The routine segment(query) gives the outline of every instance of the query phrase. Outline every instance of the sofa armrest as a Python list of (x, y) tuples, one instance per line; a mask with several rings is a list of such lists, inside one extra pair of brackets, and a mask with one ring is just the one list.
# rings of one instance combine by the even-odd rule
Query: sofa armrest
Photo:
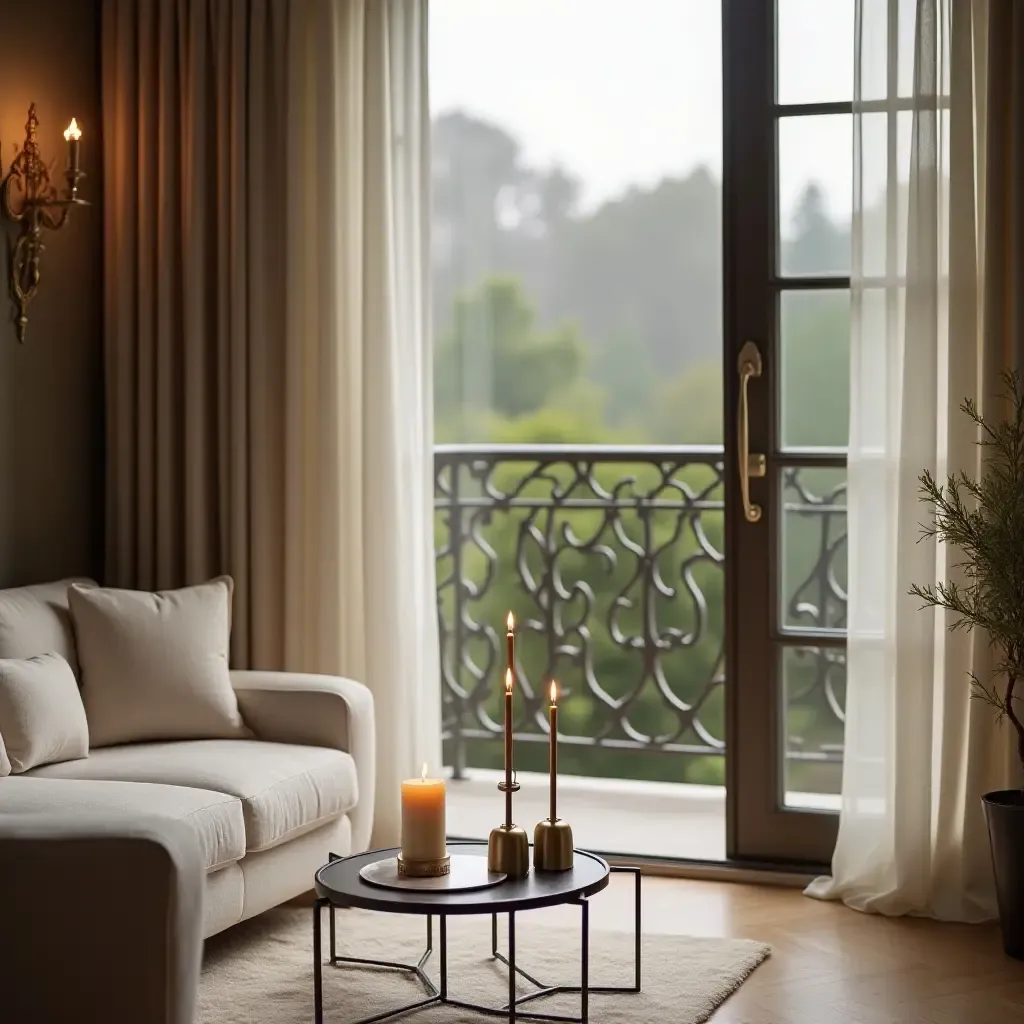
[(350, 813), (353, 852), (365, 850), (370, 842), (375, 794), (375, 727), (373, 698), (369, 690), (360, 683), (341, 677), (312, 674), (265, 671), (232, 670), (230, 674), (243, 718), (260, 740), (330, 747), (348, 752), (354, 759), (357, 774), (358, 804)]
[(204, 869), (196, 831), (183, 822), (146, 816), (73, 812), (0, 814), (0, 976), (0, 997), (5, 1021), (45, 1021), (51, 1024), (102, 1020), (107, 1024), (192, 1024), (202, 949)]

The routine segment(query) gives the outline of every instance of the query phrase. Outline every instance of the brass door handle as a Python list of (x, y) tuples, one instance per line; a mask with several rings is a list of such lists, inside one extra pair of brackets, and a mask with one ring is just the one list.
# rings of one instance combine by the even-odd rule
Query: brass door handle
[(750, 500), (750, 478), (766, 476), (766, 460), (764, 454), (750, 454), (749, 446), (748, 382), (751, 378), (760, 377), (762, 372), (762, 362), (760, 353), (755, 343), (748, 340), (741, 350), (738, 362), (738, 370), (740, 382), (738, 414), (738, 446), (740, 487), (745, 517), (748, 522), (758, 522), (762, 515), (762, 507)]

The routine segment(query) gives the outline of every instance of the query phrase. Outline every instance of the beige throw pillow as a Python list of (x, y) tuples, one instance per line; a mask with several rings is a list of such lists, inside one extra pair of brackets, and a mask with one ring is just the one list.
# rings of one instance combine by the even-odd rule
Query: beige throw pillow
[(73, 634), (68, 607), (67, 590), (72, 583), (94, 588), (96, 583), (87, 579), (67, 579), (57, 582), (0, 590), (0, 658), (21, 659), (48, 653), (58, 653), (66, 659), (77, 676), (78, 668)]
[(10, 773), (17, 774), (38, 766), (87, 757), (89, 750), (89, 735), (87, 721), (76, 679), (68, 662), (59, 654), (51, 653), (25, 659), (0, 659), (0, 775)]
[(68, 592), (77, 645), (85, 706), (92, 747), (151, 740), (248, 737), (228, 673), (232, 580), (224, 576), (207, 583), (178, 590), (152, 593), (102, 588), (88, 589), (73, 585)]

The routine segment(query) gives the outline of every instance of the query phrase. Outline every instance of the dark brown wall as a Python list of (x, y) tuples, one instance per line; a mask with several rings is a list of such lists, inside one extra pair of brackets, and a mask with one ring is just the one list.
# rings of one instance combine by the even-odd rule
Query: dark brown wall
[(100, 111), (99, 23), (101, 0), (4, 0), (0, 44), (0, 141), (4, 174), (9, 166), (15, 144), (21, 145), (29, 102), (36, 102), (42, 155), (62, 171), (66, 149), (62, 132), (74, 115), (83, 129), (82, 165), (88, 174), (80, 192), (93, 206), (75, 210), (69, 224), (60, 232), (47, 234), (39, 294), (31, 306), (26, 344), (17, 343), (7, 288), (8, 263), (5, 250), (14, 236), (10, 222), (0, 224), (2, 282), (0, 286), (0, 587), (76, 574), (98, 575), (101, 571), (103, 490), (102, 267), (102, 197)]

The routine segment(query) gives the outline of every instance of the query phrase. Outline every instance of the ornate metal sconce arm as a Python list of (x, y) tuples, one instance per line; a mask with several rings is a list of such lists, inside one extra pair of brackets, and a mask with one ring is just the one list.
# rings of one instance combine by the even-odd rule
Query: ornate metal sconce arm
[(19, 342), (24, 342), (28, 324), (28, 306), (37, 294), (40, 278), (40, 260), (45, 248), (42, 238), (43, 229), (59, 230), (66, 224), (72, 206), (89, 204), (77, 197), (79, 181), (85, 176), (78, 166), (78, 134), (72, 136), (69, 164), (65, 172), (66, 188), (61, 194), (52, 182), (49, 168), (42, 159), (36, 139), (38, 121), (34, 103), (29, 108), (24, 147), (16, 155), (0, 188), (0, 207), (7, 218), (21, 226), (17, 239), (9, 249), (10, 271), (9, 285), (12, 299), (17, 309), (17, 334)]

